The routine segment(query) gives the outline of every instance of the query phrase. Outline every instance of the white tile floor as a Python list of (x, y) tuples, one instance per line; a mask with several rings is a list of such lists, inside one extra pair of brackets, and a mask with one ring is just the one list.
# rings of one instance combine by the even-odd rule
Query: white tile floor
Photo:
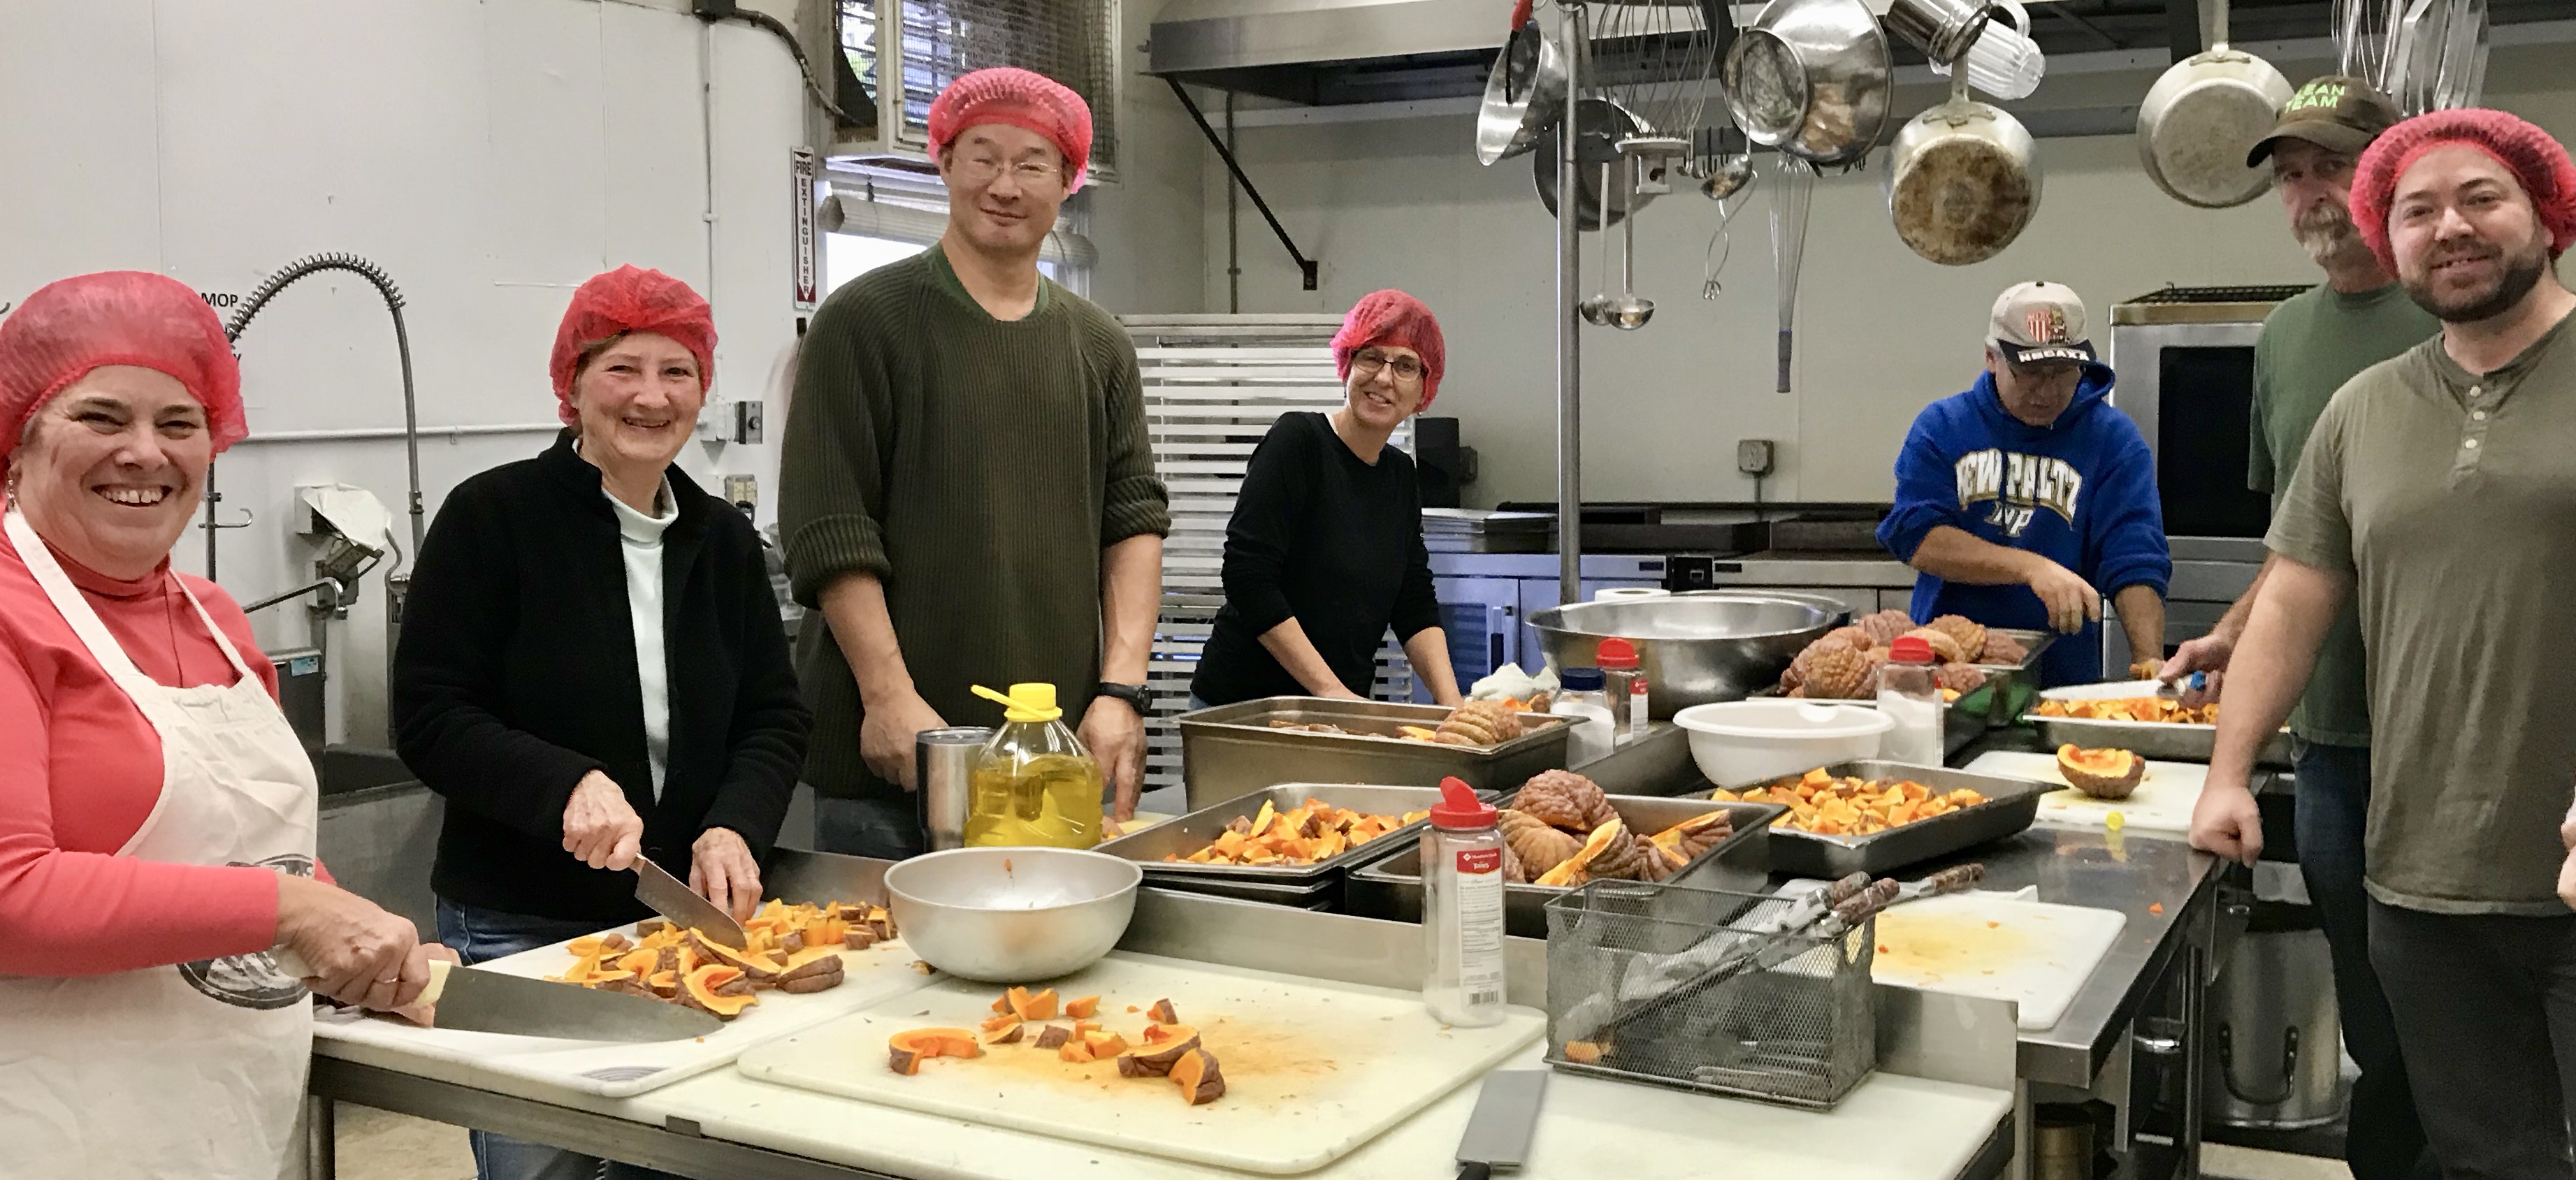
[(2350, 1172), (2341, 1160), (2267, 1152), (2214, 1144), (2203, 1146), (2203, 1175), (2231, 1180), (2350, 1180)]

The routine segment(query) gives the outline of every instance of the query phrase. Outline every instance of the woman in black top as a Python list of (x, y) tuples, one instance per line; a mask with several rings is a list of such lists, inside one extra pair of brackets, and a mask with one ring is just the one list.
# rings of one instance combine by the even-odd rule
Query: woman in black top
[(1346, 403), (1331, 414), (1293, 413), (1283, 416), (1255, 449), (1229, 525), (1222, 574), (1226, 596), (1191, 686), (1195, 708), (1279, 695), (1363, 698), (1374, 682), (1376, 654), (1390, 625), (1403, 644), (1416, 677), (1442, 705), (1459, 703), (1422, 536), (1419, 493), (1411, 457), (1386, 445), (1394, 429), (1433, 401), (1446, 362), (1437, 321), (1423, 304), (1400, 291), (1368, 294), (1353, 307), (1332, 343)]
[[(810, 732), (757, 534), (741, 511), (701, 490), (674, 461), (691, 436), (711, 378), (715, 334), (709, 305), (683, 283), (657, 271), (626, 267), (592, 278), (577, 291), (559, 329), (550, 366), (565, 431), (545, 453), (471, 476), (446, 498), (419, 554), (393, 671), (392, 704), (404, 763), (447, 802), (433, 874), (439, 938), (471, 965), (645, 917), (632, 867), (647, 857), (738, 918), (749, 918), (762, 899), (761, 871), (788, 807)], [(599, 1161), (477, 1130), (474, 1145), (481, 1180), (598, 1173)], [(605, 1174), (620, 1180), (654, 1173), (611, 1164)]]

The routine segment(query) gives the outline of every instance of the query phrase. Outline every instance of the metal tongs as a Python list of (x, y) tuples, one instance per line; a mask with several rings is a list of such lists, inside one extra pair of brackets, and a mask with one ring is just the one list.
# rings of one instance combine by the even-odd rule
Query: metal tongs
[[(1984, 878), (1984, 865), (1972, 863), (1946, 869), (1909, 884), (1855, 873), (1804, 893), (1753, 924), (1721, 930), (1688, 950), (1644, 962), (1620, 984), (1618, 998), (1628, 1005), (1573, 1040), (1601, 1042), (1618, 1028), (1692, 998), (1746, 974), (1775, 967), (1807, 952), (1815, 942), (1836, 939), (1885, 909), (1922, 898), (1966, 891)], [(1568, 1024), (1580, 1029), (1585, 1009), (1606, 999), (1597, 996), (1568, 1014)]]

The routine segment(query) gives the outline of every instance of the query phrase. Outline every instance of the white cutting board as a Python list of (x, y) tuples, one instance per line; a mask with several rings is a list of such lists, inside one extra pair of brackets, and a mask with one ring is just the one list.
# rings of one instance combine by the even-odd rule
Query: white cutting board
[(1873, 979), (1880, 984), (2019, 1002), (2019, 1027), (2028, 1031), (2053, 1027), (2125, 928), (2126, 916), (2118, 911), (2018, 900), (2012, 894), (1970, 893), (1924, 899), (1894, 907), (1877, 916)]
[(1979, 756), (1964, 770), (2030, 779), (2064, 787), (2041, 797), (2035, 823), (2099, 830), (2113, 811), (2122, 815), (2124, 827), (2176, 834), (2189, 832), (2192, 812), (2206, 782), (2207, 764), (2147, 760), (2143, 779), (2127, 799), (2115, 801), (2094, 798), (2070, 787), (2059, 771), (2054, 754), (1994, 751)]
[[(442, 1080), (507, 1091), (524, 1097), (552, 1099), (563, 1090), (612, 1098), (629, 1097), (727, 1064), (754, 1045), (841, 1017), (890, 996), (920, 989), (939, 979), (914, 967), (917, 956), (899, 939), (841, 953), (846, 978), (838, 989), (800, 995), (763, 990), (756, 1005), (703, 1039), (642, 1043), (610, 1043), (421, 1028), (386, 1016), (362, 1016), (350, 1011), (317, 1015), (316, 1034), (326, 1055), (420, 1073)], [(478, 964), (481, 968), (529, 978), (561, 974), (575, 962), (567, 941)], [(492, 1076), (496, 1071), (509, 1085), (496, 1088)], [(632, 937), (632, 926), (614, 928)]]
[(896, 1075), (888, 1066), (888, 1038), (909, 1028), (977, 1026), (1001, 988), (952, 979), (745, 1053), (736, 1065), (749, 1078), (974, 1122), (1250, 1172), (1292, 1174), (1315, 1170), (1357, 1148), (1543, 1035), (1545, 1015), (1516, 1006), (1493, 1028), (1444, 1028), (1426, 1011), (1418, 994), (1117, 951), (1084, 972), (1049, 983), (1066, 999), (1098, 993), (1103, 1027), (1136, 1041), (1148, 1021), (1125, 1008), (1168, 998), (1219, 1062), (1228, 1093), (1211, 1103), (1191, 1107), (1166, 1078), (1121, 1079), (1113, 1060), (1076, 1066), (1033, 1044), (990, 1046), (981, 1058), (927, 1060), (915, 1076)]

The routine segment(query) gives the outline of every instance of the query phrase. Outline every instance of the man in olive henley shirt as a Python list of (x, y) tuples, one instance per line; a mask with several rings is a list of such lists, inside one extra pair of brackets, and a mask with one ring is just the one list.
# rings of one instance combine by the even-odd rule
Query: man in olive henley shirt
[(2576, 651), (2576, 615), (2566, 600), (2576, 566), (2576, 340), (2567, 324), (2576, 302), (2552, 266), (2576, 237), (2576, 164), (2546, 132), (2499, 110), (2444, 110), (2406, 121), (2383, 133), (2364, 153), (2351, 188), (2354, 219), (2380, 260), (2443, 325), (2440, 336), (2360, 373), (2331, 397), (2266, 536), (2275, 558), (2230, 667), (2214, 756), (2190, 835), (2195, 846), (2250, 862), (2261, 852), (2261, 820), (2246, 787), (2255, 750), (2290, 712), (2342, 600), (2358, 596), (2373, 735), (2366, 871), (2370, 955), (2390, 1004), (2419, 1116), (2447, 1176), (2566, 1177), (2569, 1139), (2560, 1079), (2576, 1077), (2576, 928), (2560, 873), (2574, 865), (2560, 834), (2576, 775), (2576, 694), (2566, 686), (2567, 652)]
[(1070, 90), (1030, 71), (996, 68), (962, 76), (931, 107), (928, 134), (950, 197), (950, 224), (937, 246), (844, 284), (820, 306), (803, 341), (782, 454), (780, 528), (796, 599), (820, 614), (798, 637), (799, 672), (816, 722), (803, 778), (817, 790), (816, 843), (824, 851), (898, 859), (924, 850), (913, 790), (915, 736), (924, 729), (1000, 723), (999, 708), (974, 697), (971, 686), (1050, 682), (1116, 789), (1115, 816), (1131, 815), (1142, 776), (1146, 663), (1159, 606), (1162, 538), (1169, 528), (1167, 499), (1147, 445), (1138, 362), (1130, 339), (1112, 316), (1040, 275), (1036, 260), (1064, 199), (1081, 185), (1092, 133), (1088, 107)]

